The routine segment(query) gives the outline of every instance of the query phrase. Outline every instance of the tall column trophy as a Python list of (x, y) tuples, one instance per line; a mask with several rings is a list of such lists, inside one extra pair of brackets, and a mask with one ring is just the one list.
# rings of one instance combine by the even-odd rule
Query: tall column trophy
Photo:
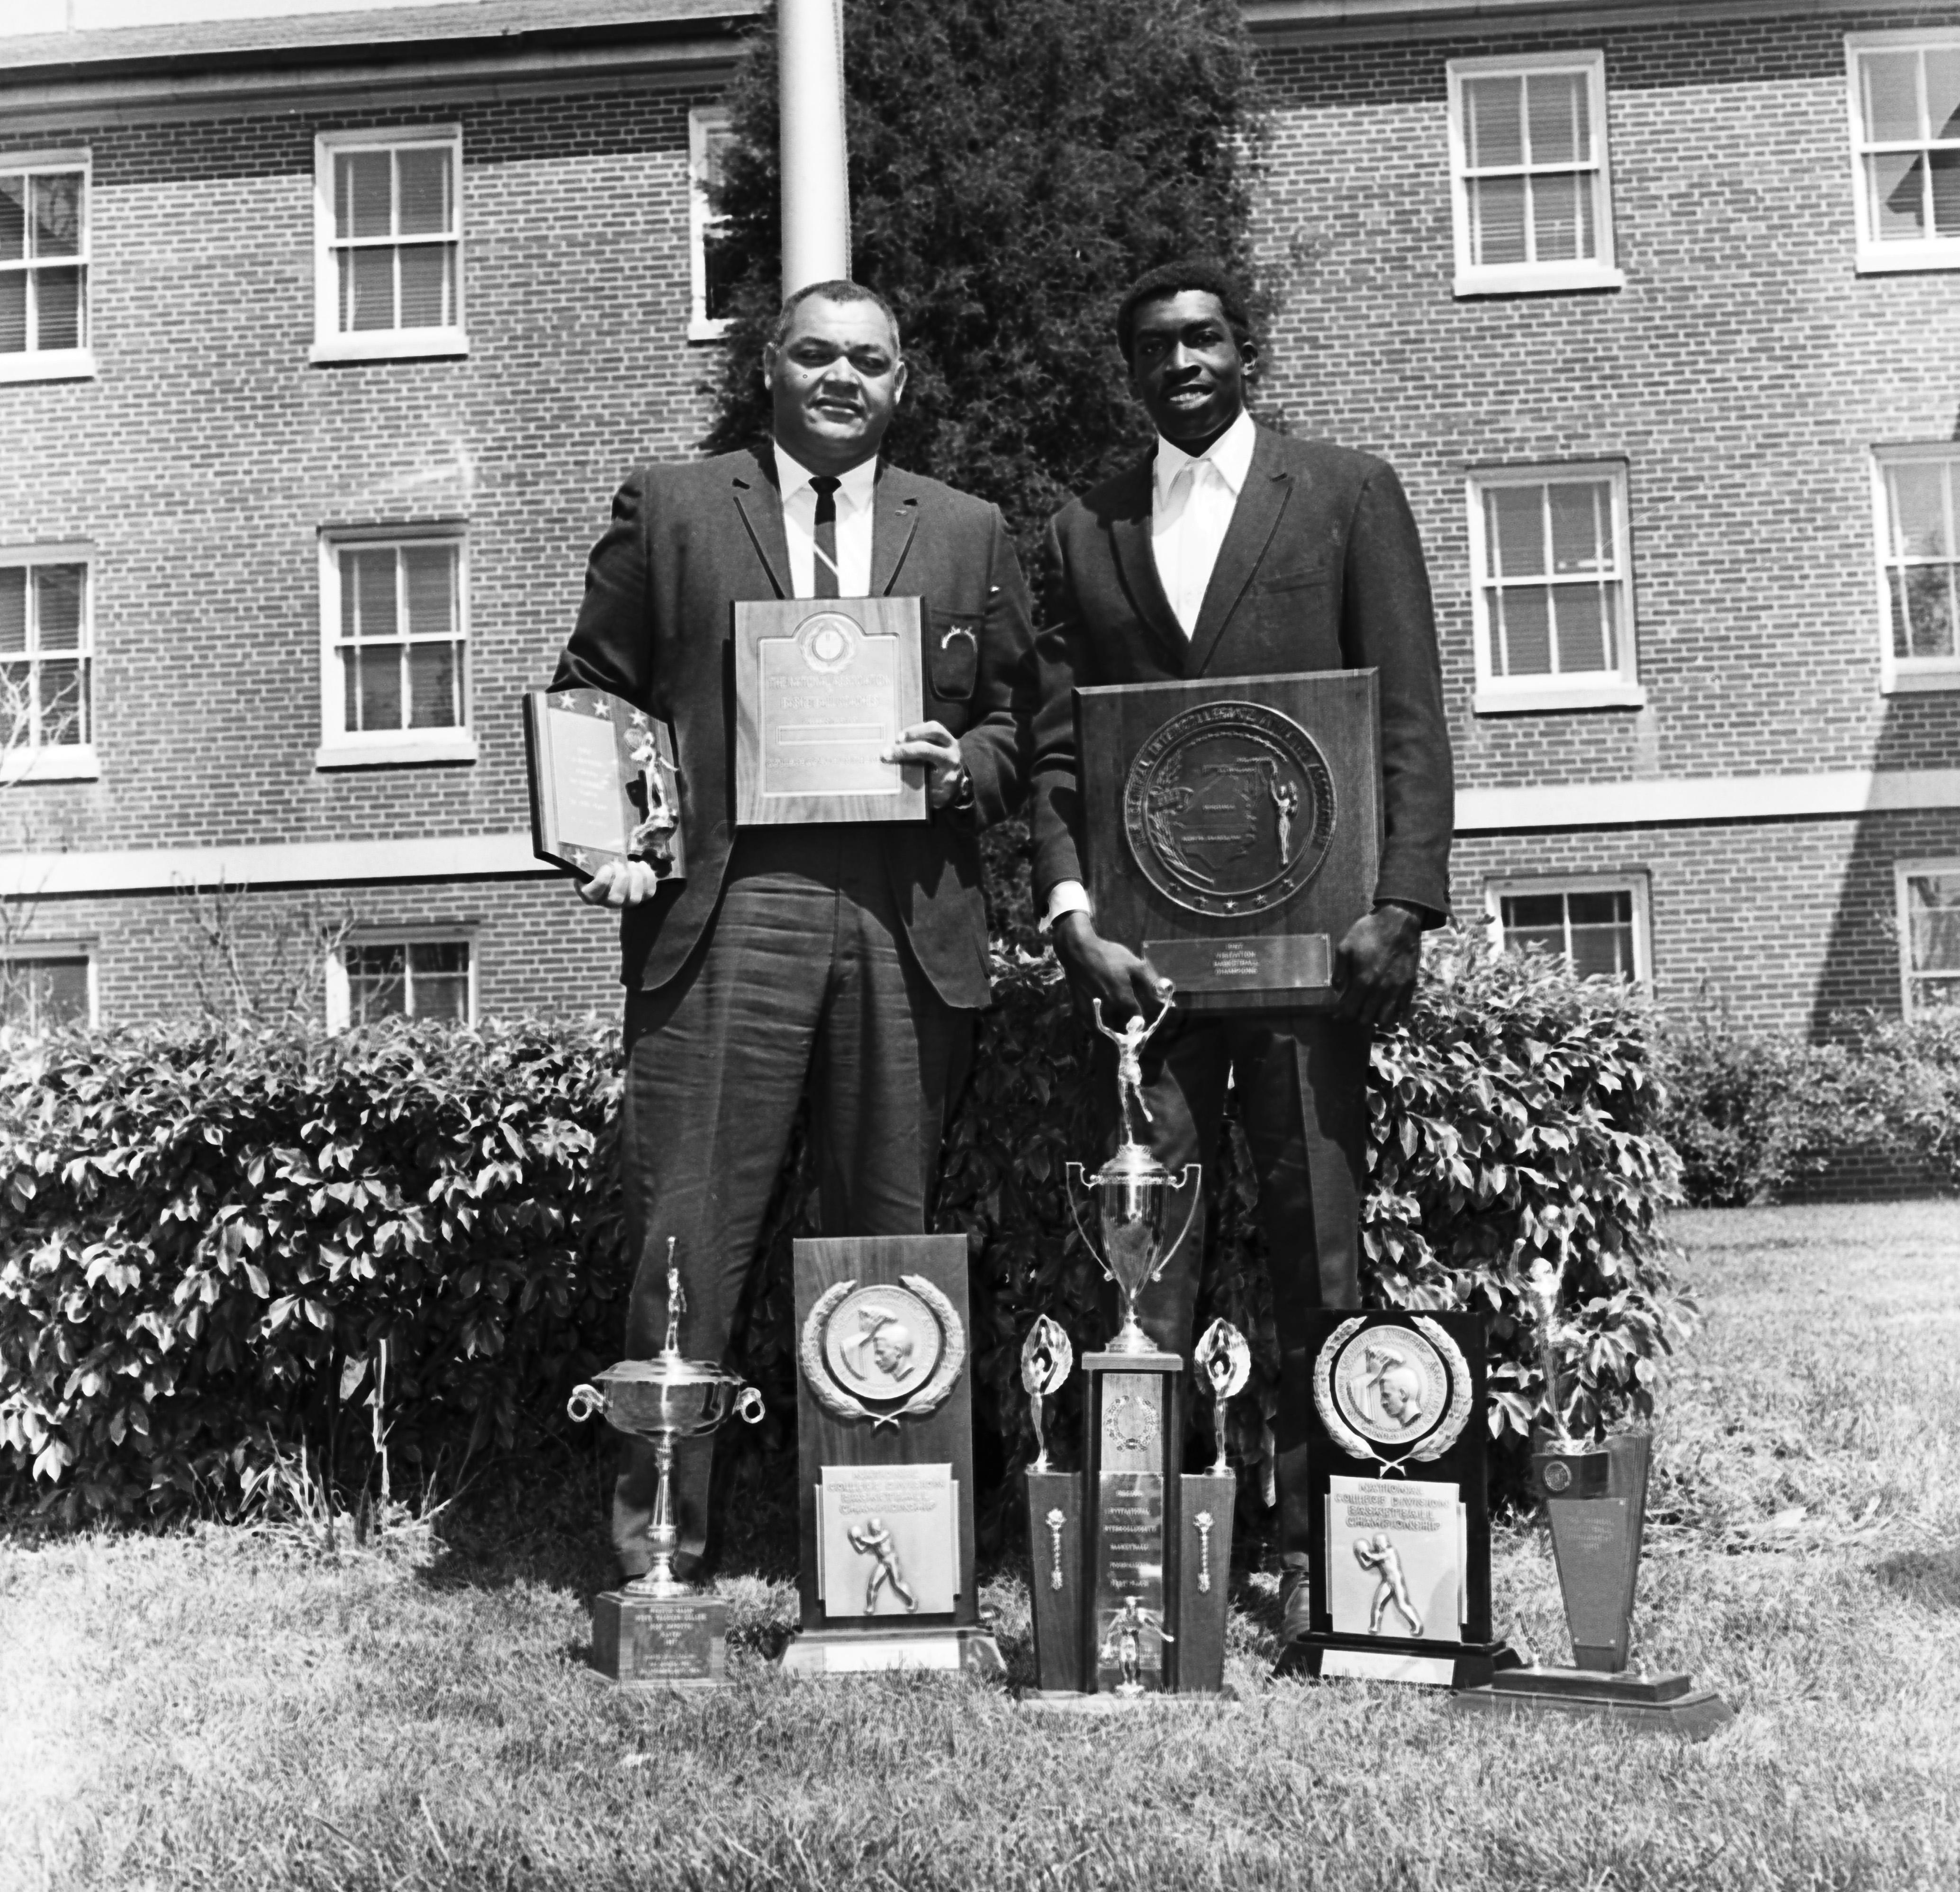
[(1687, 1673), (1629, 1674), (1632, 1617), (1642, 1543), (1650, 1442), (1647, 1435), (1624, 1433), (1595, 1441), (1574, 1438), (1566, 1421), (1568, 1398), (1561, 1390), (1558, 1307), (1564, 1274), (1564, 1266), (1542, 1269), (1532, 1283), (1551, 1424), (1535, 1429), (1532, 1440), (1532, 1482), (1547, 1515), (1575, 1664), (1538, 1664), (1499, 1670), (1485, 1687), (1471, 1689), (1456, 1698), (1467, 1708), (1515, 1712), (1549, 1709), (1703, 1738), (1733, 1719), (1733, 1709), (1713, 1690), (1697, 1688)]
[[(1223, 1401), (1242, 1387), (1249, 1361), (1243, 1339), (1222, 1321), (1209, 1330), (1199, 1349), (1216, 1403), (1220, 1460), (1206, 1474), (1181, 1474), (1182, 1357), (1158, 1349), (1137, 1320), (1136, 1301), (1180, 1244), (1196, 1213), (1201, 1171), (1195, 1162), (1173, 1177), (1134, 1132), (1142, 1120), (1141, 1050), (1153, 1027), (1134, 1018), (1120, 1032), (1103, 1026), (1098, 1005), (1096, 1027), (1118, 1043), (1122, 1139), (1114, 1155), (1091, 1178), (1078, 1162), (1066, 1165), (1072, 1208), (1084, 1240), (1119, 1292), (1122, 1322), (1107, 1349), (1082, 1356), (1087, 1381), (1082, 1470), (1064, 1473), (1049, 1468), (1042, 1409), (1071, 1370), (1068, 1337), (1047, 1316), (1037, 1321), (1023, 1348), (1023, 1384), (1029, 1394), (1039, 1454), (1026, 1475), (1039, 1695), (1044, 1701), (1106, 1707), (1164, 1695), (1220, 1693), (1235, 1480), (1223, 1459)], [(1093, 1191), (1101, 1237), (1099, 1250), (1083, 1220), (1079, 1192)], [(1175, 1196), (1185, 1206), (1177, 1234), (1166, 1238)]]
[(673, 1503), (672, 1473), (676, 1442), (710, 1434), (732, 1415), (754, 1424), (764, 1412), (761, 1394), (738, 1375), (709, 1362), (684, 1359), (678, 1347), (678, 1320), (685, 1305), (670, 1238), (667, 1276), (668, 1322), (662, 1352), (652, 1359), (622, 1362), (573, 1391), (567, 1409), (576, 1422), (602, 1412), (614, 1429), (652, 1442), (657, 1470), (656, 1498), (648, 1535), (653, 1560), (648, 1572), (594, 1600), (593, 1664), (616, 1682), (628, 1687), (718, 1685), (725, 1680), (727, 1602), (698, 1592), (673, 1572), (679, 1535)]

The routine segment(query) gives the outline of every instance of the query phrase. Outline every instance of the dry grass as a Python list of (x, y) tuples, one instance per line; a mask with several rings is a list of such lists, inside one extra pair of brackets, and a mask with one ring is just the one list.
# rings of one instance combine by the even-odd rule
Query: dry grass
[[(1427, 1692), (1264, 1681), (1272, 1624), (1269, 1580), (1254, 1578), (1239, 1597), (1233, 1664), (1246, 1699), (1084, 1725), (1041, 1719), (999, 1691), (942, 1679), (792, 1685), (768, 1664), (794, 1612), (778, 1544), (726, 1583), (738, 1632), (735, 1686), (714, 1699), (633, 1702), (610, 1693), (582, 1667), (585, 1585), (601, 1572), (593, 1536), (549, 1529), (326, 1554), (296, 1534), (221, 1532), (0, 1543), (0, 1888), (523, 1888), (1337, 1886), (1344, 1888), (1952, 1887), (1960, 1868), (1960, 1208), (1919, 1206), (1704, 1213), (1678, 1220), (1706, 1320), (1667, 1394), (1640, 1628), (1650, 1665), (1690, 1667), (1741, 1707), (1734, 1726), (1698, 1747), (1565, 1721), (1524, 1725), (1456, 1718)], [(1498, 1615), (1554, 1657), (1566, 1652), (1548, 1556), (1536, 1533), (1500, 1538)], [(990, 1585), (1007, 1639), (1026, 1636), (1026, 1597), (1010, 1574)]]

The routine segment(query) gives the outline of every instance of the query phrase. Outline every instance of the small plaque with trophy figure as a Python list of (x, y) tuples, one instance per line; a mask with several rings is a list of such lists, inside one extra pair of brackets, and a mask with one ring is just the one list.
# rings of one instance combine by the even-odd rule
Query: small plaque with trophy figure
[(977, 1598), (966, 1297), (967, 1239), (961, 1234), (799, 1240), (794, 1247), (797, 1330), (800, 1629), (782, 1655), (784, 1671), (805, 1676), (916, 1668), (1004, 1672), (992, 1632), (980, 1623)]
[[(1212, 1394), (1219, 1457), (1208, 1473), (1182, 1473), (1183, 1358), (1156, 1347), (1137, 1319), (1136, 1298), (1160, 1272), (1188, 1230), (1198, 1199), (1200, 1167), (1193, 1163), (1173, 1177), (1137, 1136), (1140, 1050), (1150, 1030), (1138, 1018), (1119, 1031), (1118, 1081), (1124, 1136), (1114, 1155), (1090, 1178), (1079, 1162), (1066, 1165), (1071, 1201), (1083, 1239), (1118, 1289), (1123, 1319), (1107, 1349), (1082, 1357), (1087, 1381), (1082, 1470), (1064, 1473), (1049, 1467), (1044, 1406), (1068, 1378), (1073, 1350), (1064, 1332), (1046, 1315), (1038, 1319), (1023, 1346), (1023, 1375), (1039, 1451), (1026, 1476), (1038, 1696), (1045, 1704), (1106, 1709), (1166, 1695), (1214, 1696), (1223, 1692), (1223, 1650), (1236, 1483), (1224, 1453), (1223, 1404), (1245, 1385), (1250, 1359), (1243, 1338), (1222, 1320), (1208, 1330), (1196, 1352), (1201, 1385)], [(1100, 1241), (1084, 1225), (1079, 1195), (1086, 1186), (1096, 1204)]]
[(658, 1482), (648, 1535), (652, 1560), (648, 1572), (594, 1600), (593, 1664), (613, 1681), (631, 1688), (713, 1687), (724, 1683), (727, 1604), (677, 1578), (672, 1567), (679, 1542), (671, 1490), (674, 1448), (678, 1440), (708, 1435), (731, 1416), (754, 1424), (763, 1414), (761, 1394), (734, 1374), (711, 1363), (683, 1358), (677, 1347), (678, 1321), (684, 1305), (672, 1238), (668, 1250), (667, 1333), (662, 1352), (651, 1360), (623, 1362), (573, 1391), (567, 1409), (575, 1421), (602, 1412), (616, 1430), (649, 1440), (654, 1448)]
[(1542, 1710), (1612, 1720), (1628, 1725), (1701, 1739), (1732, 1721), (1735, 1711), (1714, 1690), (1696, 1687), (1687, 1673), (1630, 1673), (1632, 1618), (1642, 1543), (1650, 1441), (1644, 1434), (1624, 1433), (1597, 1439), (1573, 1438), (1566, 1421), (1558, 1311), (1564, 1269), (1542, 1270), (1533, 1282), (1542, 1370), (1553, 1422), (1533, 1430), (1532, 1483), (1545, 1510), (1574, 1657), (1574, 1666), (1537, 1664), (1500, 1670), (1485, 1687), (1470, 1690), (1456, 1698), (1464, 1709), (1521, 1714)]
[(1277, 1672), (1397, 1681), (1460, 1689), (1481, 1683), (1519, 1658), (1491, 1630), (1490, 1530), (1486, 1485), (1484, 1337), (1481, 1317), (1468, 1312), (1344, 1311), (1321, 1309), (1307, 1314), (1311, 1384), (1290, 1390), (1306, 1405), (1309, 1449), (1309, 1630), (1282, 1650)]
[(1090, 881), (1099, 932), (1141, 953), (1176, 986), (1181, 1005), (1195, 1011), (1317, 1008), (1334, 1002), (1335, 948), (1348, 928), (1372, 906), (1380, 848), (1376, 674), (1370, 669), (1086, 688), (1076, 691), (1078, 769)]
[(883, 760), (902, 730), (924, 720), (924, 690), (920, 602), (916, 597), (889, 597), (744, 601), (734, 604), (736, 821), (743, 825), (831, 821), (924, 821), (928, 814), (924, 768)]
[(686, 878), (682, 772), (670, 725), (618, 697), (597, 689), (529, 690), (523, 696), (533, 846), (537, 857), (586, 877), (606, 864), (630, 859), (644, 860), (662, 881)]

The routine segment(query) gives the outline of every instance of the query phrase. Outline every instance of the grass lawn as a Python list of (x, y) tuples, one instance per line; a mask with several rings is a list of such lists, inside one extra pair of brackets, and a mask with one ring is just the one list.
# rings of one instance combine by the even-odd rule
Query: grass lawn
[[(1231, 1665), (1242, 1700), (1087, 1722), (1041, 1718), (1000, 1690), (940, 1677), (792, 1684), (768, 1662), (794, 1613), (779, 1536), (733, 1561), (733, 1686), (709, 1699), (625, 1699), (584, 1669), (587, 1591), (606, 1577), (597, 1490), (562, 1492), (555, 1509), (594, 1528), (473, 1526), (330, 1554), (297, 1530), (0, 1540), (0, 1888), (521, 1888), (1320, 1886), (1365, 1888), (1960, 1887), (1960, 1206), (1946, 1203), (1701, 1212), (1675, 1220), (1704, 1320), (1666, 1390), (1638, 1633), (1650, 1667), (1689, 1668), (1739, 1707), (1737, 1722), (1698, 1746), (1558, 1718), (1527, 1724), (1455, 1715), (1430, 1692), (1373, 1684), (1270, 1683), (1274, 1580), (1249, 1578), (1236, 1600)], [(1553, 1660), (1568, 1658), (1548, 1547), (1531, 1528), (1499, 1532), (1497, 1620)], [(988, 1582), (1017, 1675), (1026, 1676), (1026, 1591), (1011, 1569)]]

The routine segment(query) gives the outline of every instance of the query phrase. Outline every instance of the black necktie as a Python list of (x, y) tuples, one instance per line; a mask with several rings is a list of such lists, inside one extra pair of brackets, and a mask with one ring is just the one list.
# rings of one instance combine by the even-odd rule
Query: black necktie
[(812, 475), (810, 483), (816, 496), (814, 522), (813, 595), (819, 599), (841, 596), (838, 575), (836, 531), (837, 518), (835, 495), (842, 482), (836, 476)]

